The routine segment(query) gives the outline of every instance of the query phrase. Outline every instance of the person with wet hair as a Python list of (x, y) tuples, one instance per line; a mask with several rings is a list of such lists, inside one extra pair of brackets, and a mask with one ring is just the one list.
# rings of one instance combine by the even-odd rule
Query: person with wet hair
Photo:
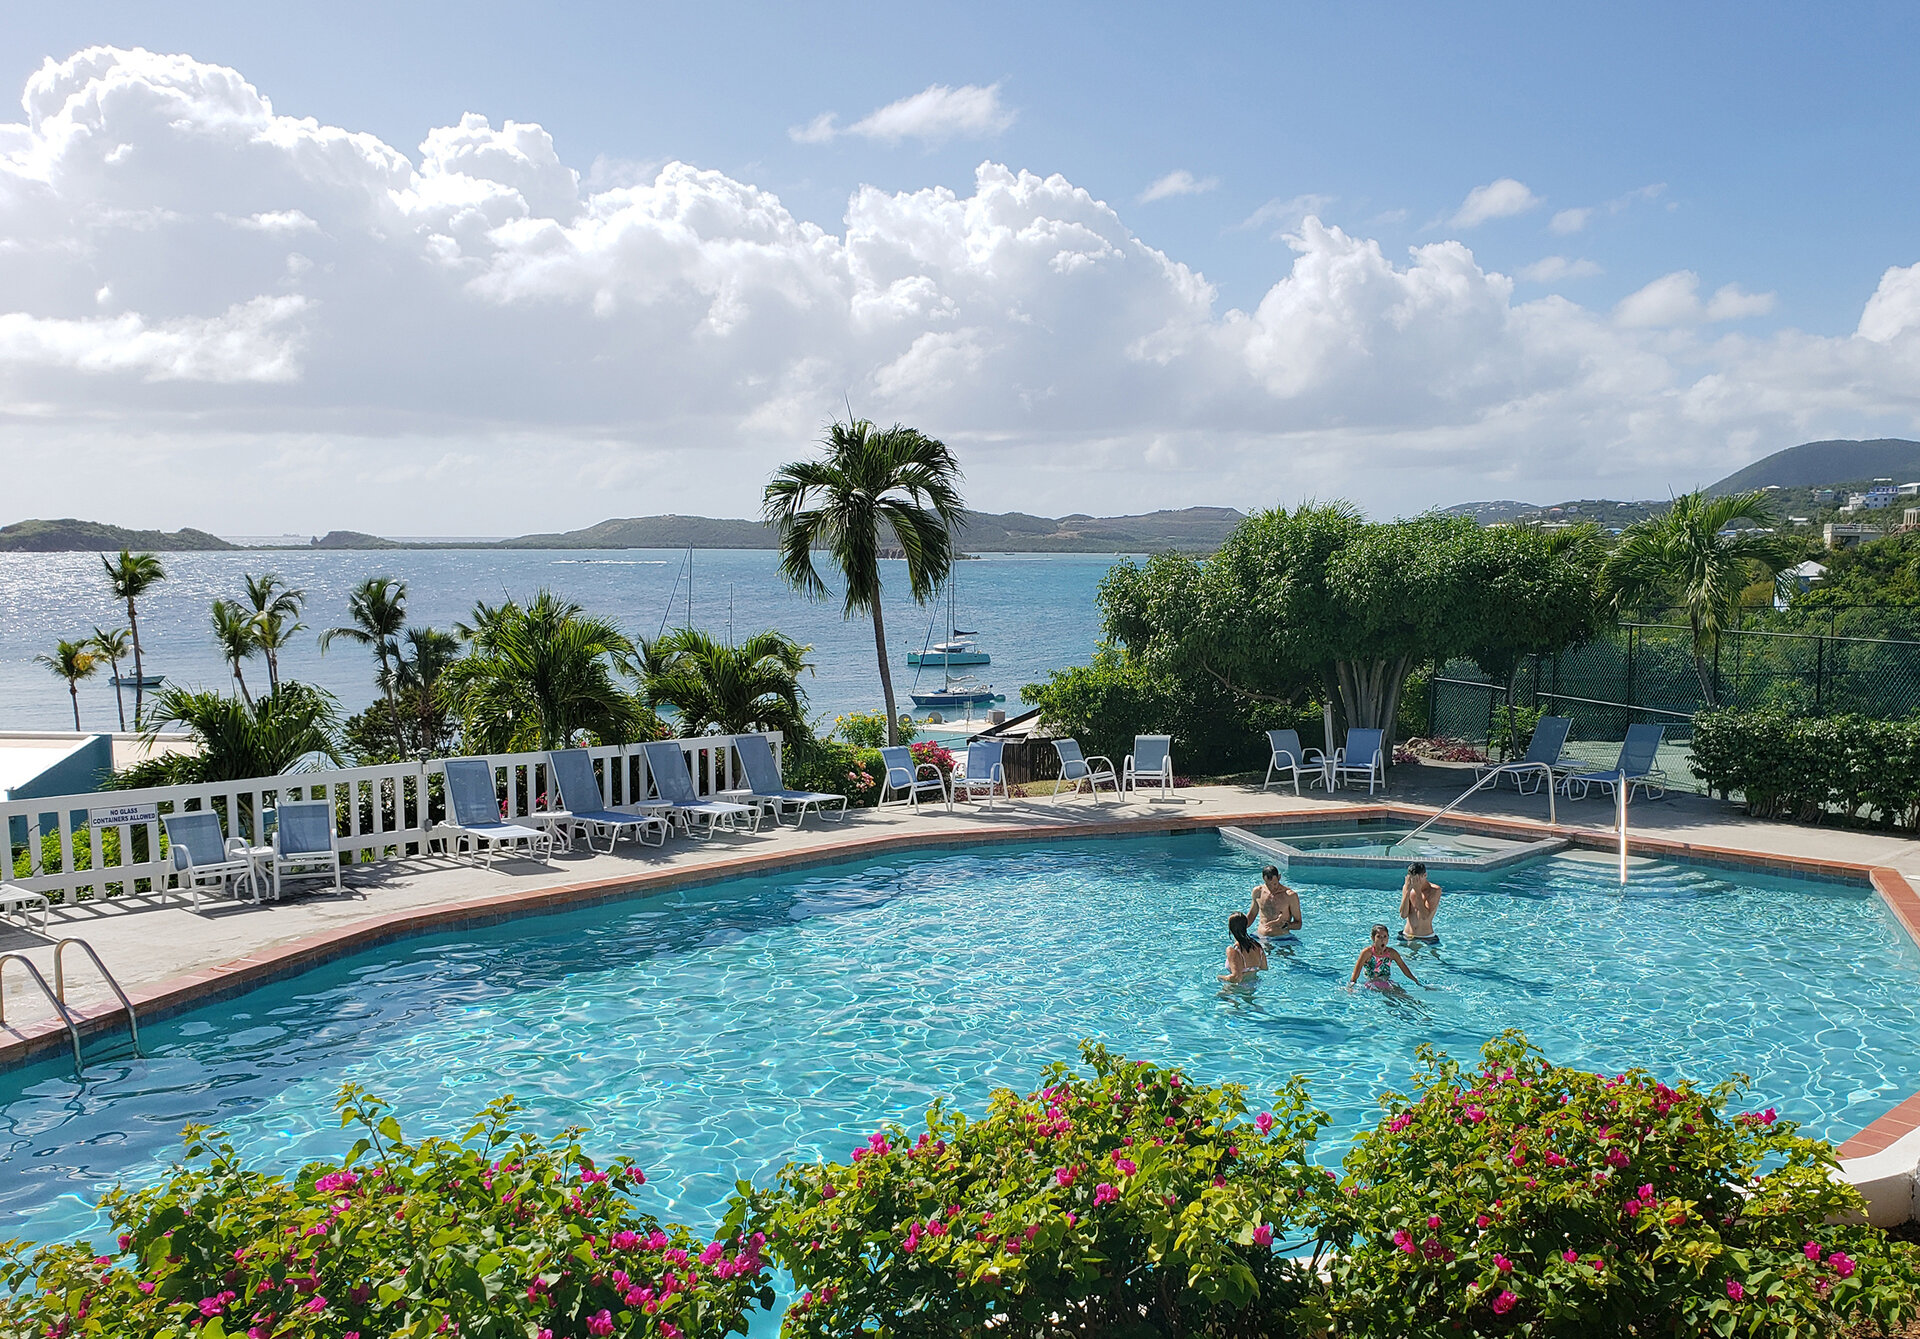
[(1303, 926), (1301, 906), (1297, 892), (1282, 882), (1277, 866), (1269, 865), (1262, 870), (1262, 881), (1253, 891), (1251, 904), (1245, 918), (1256, 925), (1261, 940), (1269, 942), (1289, 937)]
[(1226, 950), (1226, 962), (1227, 974), (1221, 979), (1233, 982), (1249, 981), (1269, 965), (1265, 947), (1248, 932), (1249, 921), (1245, 913), (1235, 912), (1229, 917), (1227, 926), (1232, 940)]
[(1434, 920), (1443, 890), (1429, 879), (1424, 862), (1415, 862), (1409, 865), (1403, 884), (1400, 912), (1405, 921), (1399, 937), (1405, 943), (1437, 948), (1441, 941), (1434, 928)]

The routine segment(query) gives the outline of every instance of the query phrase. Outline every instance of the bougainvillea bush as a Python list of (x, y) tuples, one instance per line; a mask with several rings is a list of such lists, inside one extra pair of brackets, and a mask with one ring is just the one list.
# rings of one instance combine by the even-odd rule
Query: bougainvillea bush
[(788, 1336), (1248, 1335), (1294, 1335), (1313, 1276), (1312, 1263), (1291, 1260), (1285, 1247), (1295, 1224), (1331, 1194), (1332, 1179), (1306, 1160), (1305, 1150), (1327, 1117), (1311, 1109), (1298, 1080), (1282, 1091), (1272, 1110), (1249, 1116), (1241, 1087), (1194, 1085), (1178, 1071), (1125, 1060), (1096, 1045), (1082, 1045), (1088, 1074), (1053, 1065), (1033, 1094), (998, 1091), (979, 1122), (935, 1104), (917, 1138), (894, 1126), (873, 1134), (844, 1164), (790, 1165), (757, 1201), (756, 1219), (802, 1293), (784, 1319)]
[(118, 1235), (116, 1250), (98, 1254), (85, 1243), (26, 1249), (10, 1242), (0, 1253), (0, 1333), (60, 1339), (89, 1335), (211, 1339), (357, 1339), (457, 1335), (461, 1339), (597, 1339), (612, 1336), (700, 1339), (745, 1331), (746, 1312), (774, 1301), (760, 1238), (739, 1233), (736, 1220), (713, 1242), (645, 1216), (631, 1201), (645, 1174), (625, 1162), (601, 1168), (583, 1153), (572, 1130), (544, 1143), (509, 1128), (517, 1108), (508, 1098), (490, 1105), (461, 1140), (409, 1141), (379, 1100), (350, 1087), (341, 1094), (342, 1123), (365, 1131), (342, 1163), (309, 1165), (291, 1179), (246, 1169), (220, 1134), (188, 1128), (185, 1163), (157, 1188), (109, 1194), (103, 1202)]
[(1769, 1111), (1728, 1114), (1744, 1078), (1701, 1089), (1685, 1083), (1672, 1088), (1639, 1070), (1609, 1077), (1551, 1065), (1516, 1032), (1489, 1043), (1476, 1070), (1423, 1047), (1413, 1097), (1389, 1095), (1382, 1124), (1355, 1142), (1327, 1232), (1334, 1245), (1327, 1298), (1336, 1332), (1382, 1336), (1829, 1335), (1850, 1321), (1903, 1322), (1916, 1313), (1915, 1251), (1862, 1224), (1847, 1224), (1863, 1206), (1857, 1191), (1832, 1179), (1834, 1152)]

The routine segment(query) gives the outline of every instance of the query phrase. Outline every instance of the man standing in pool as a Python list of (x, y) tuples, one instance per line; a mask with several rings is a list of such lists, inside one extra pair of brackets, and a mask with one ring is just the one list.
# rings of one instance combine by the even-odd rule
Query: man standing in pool
[(1270, 864), (1262, 871), (1262, 882), (1253, 889), (1252, 901), (1247, 913), (1248, 919), (1256, 922), (1259, 936), (1266, 940), (1277, 940), (1289, 937), (1304, 925), (1297, 892), (1281, 881), (1278, 868)]
[(1429, 881), (1424, 863), (1416, 862), (1409, 865), (1403, 884), (1400, 912), (1405, 922), (1399, 938), (1412, 945), (1425, 945), (1437, 950), (1440, 941), (1433, 924), (1443, 889)]

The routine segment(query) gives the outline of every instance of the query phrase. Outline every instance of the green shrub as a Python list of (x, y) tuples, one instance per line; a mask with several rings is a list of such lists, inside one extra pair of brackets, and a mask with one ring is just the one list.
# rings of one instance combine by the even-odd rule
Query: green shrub
[(1910, 829), (1920, 828), (1920, 720), (1891, 721), (1859, 716), (1810, 717), (1781, 710), (1739, 711), (1702, 712), (1694, 719), (1691, 771), (1721, 795), (1741, 794), (1748, 812), (1758, 817), (1816, 822), (1832, 815)]
[(871, 806), (876, 802), (884, 774), (877, 749), (859, 748), (835, 739), (807, 735), (793, 738), (785, 747), (783, 760), (786, 783), (793, 788), (845, 795), (851, 807)]
[[(857, 748), (879, 748), (887, 744), (884, 711), (851, 712), (835, 718), (832, 735), (841, 741)], [(896, 733), (901, 744), (910, 743), (916, 736), (916, 730), (910, 714), (902, 713), (897, 724)]]
[(102, 1201), (119, 1235), (117, 1254), (100, 1254), (86, 1243), (0, 1250), (0, 1333), (61, 1338), (84, 1335), (216, 1339), (241, 1335), (337, 1339), (457, 1334), (463, 1339), (535, 1339), (539, 1335), (703, 1337), (745, 1332), (747, 1311), (774, 1301), (758, 1238), (738, 1231), (745, 1204), (711, 1244), (680, 1226), (664, 1228), (630, 1203), (645, 1175), (624, 1162), (600, 1170), (576, 1143), (577, 1130), (542, 1143), (509, 1127), (517, 1109), (509, 1098), (490, 1105), (461, 1140), (407, 1141), (380, 1101), (350, 1086), (340, 1094), (341, 1123), (365, 1129), (342, 1164), (310, 1164), (291, 1179), (248, 1170), (222, 1136), (198, 1126), (186, 1131), (186, 1158), (165, 1183), (139, 1192), (113, 1191)]
[[(1045, 683), (1024, 686), (1023, 697), (1040, 707), (1044, 724), (1078, 741), (1087, 755), (1102, 754), (1117, 762), (1131, 751), (1137, 734), (1160, 733), (1173, 735), (1176, 768), (1183, 774), (1213, 775), (1262, 769), (1270, 756), (1265, 730), (1296, 726), (1302, 713), (1290, 704), (1246, 703), (1209, 678), (1187, 679), (1153, 671), (1131, 653), (1111, 646), (1100, 649), (1091, 664), (1053, 672)], [(1318, 734), (1317, 711), (1309, 726)]]
[(1506, 760), (1523, 756), (1530, 745), (1533, 734), (1546, 709), (1509, 706), (1503, 701), (1495, 701), (1488, 731), (1488, 756)]
[(1024, 1097), (1002, 1089), (977, 1123), (936, 1103), (918, 1139), (894, 1125), (875, 1133), (847, 1164), (788, 1165), (775, 1188), (757, 1195), (755, 1219), (804, 1294), (786, 1315), (787, 1336), (942, 1336), (1293, 1334), (1314, 1271), (1279, 1248), (1304, 1214), (1330, 1197), (1330, 1176), (1305, 1160), (1305, 1149), (1327, 1117), (1310, 1109), (1299, 1080), (1284, 1089), (1273, 1111), (1249, 1122), (1242, 1088), (1191, 1085), (1179, 1071), (1128, 1061), (1097, 1045), (1082, 1044), (1089, 1075), (1052, 1065), (1037, 1091)]
[(1386, 1336), (1530, 1335), (1538, 1339), (1606, 1334), (1823, 1335), (1861, 1318), (1897, 1326), (1917, 1313), (1915, 1252), (1872, 1228), (1845, 1221), (1862, 1207), (1856, 1190), (1831, 1178), (1836, 1163), (1830, 1144), (1802, 1138), (1771, 1110), (1728, 1117), (1726, 1107), (1744, 1079), (1701, 1090), (1687, 1083), (1671, 1088), (1638, 1069), (1612, 1078), (1551, 1065), (1516, 1032), (1489, 1043), (1475, 1072), (1423, 1046), (1415, 1097), (1388, 1095), (1383, 1124), (1355, 1142), (1331, 1219), (1330, 1313), (1339, 1332)]

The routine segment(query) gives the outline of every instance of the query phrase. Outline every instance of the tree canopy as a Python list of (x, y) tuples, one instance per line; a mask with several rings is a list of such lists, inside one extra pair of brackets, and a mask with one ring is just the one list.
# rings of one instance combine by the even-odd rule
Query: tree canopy
[(1099, 591), (1106, 635), (1153, 669), (1181, 675), (1202, 674), (1244, 700), (1281, 702), (1315, 689), (1337, 691), (1350, 724), (1390, 728), (1407, 673), (1416, 664), (1468, 657), (1494, 676), (1504, 676), (1522, 656), (1553, 652), (1589, 636), (1600, 612), (1593, 594), (1596, 544), (1514, 527), (1483, 528), (1471, 519), (1428, 515), (1405, 521), (1368, 523), (1351, 507), (1339, 503), (1257, 513), (1238, 526), (1217, 554), (1203, 561), (1170, 554), (1116, 566)]

